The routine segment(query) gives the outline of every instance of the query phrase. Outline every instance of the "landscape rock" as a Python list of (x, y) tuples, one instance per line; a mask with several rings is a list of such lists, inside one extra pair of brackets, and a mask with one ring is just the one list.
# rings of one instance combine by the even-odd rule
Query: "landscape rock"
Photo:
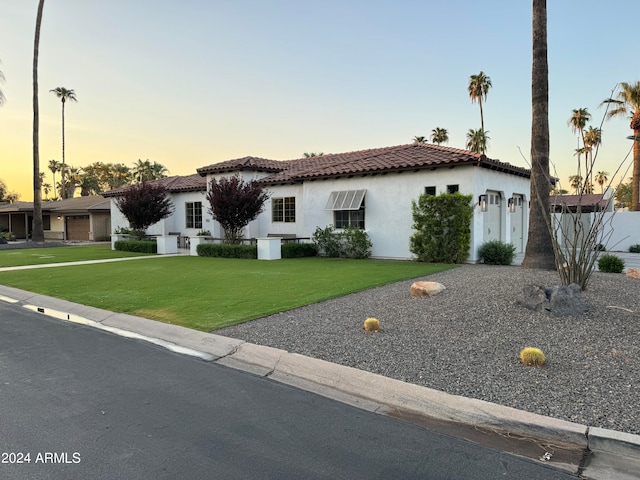
[(628, 268), (626, 274), (627, 277), (631, 278), (640, 279), (640, 269), (638, 268)]
[(555, 286), (550, 288), (546, 288), (535, 285), (526, 285), (523, 289), (523, 297), (521, 304), (530, 309), (540, 312), (547, 311), (557, 317), (584, 314), (589, 309), (583, 298), (581, 286), (575, 284), (571, 284), (567, 286)]
[(425, 281), (419, 281), (413, 283), (410, 288), (411, 296), (432, 296), (437, 294), (445, 290), (445, 286), (437, 282)]
[(0, 236), (0, 244), (6, 244), (8, 243), (6, 239), (2, 236)]

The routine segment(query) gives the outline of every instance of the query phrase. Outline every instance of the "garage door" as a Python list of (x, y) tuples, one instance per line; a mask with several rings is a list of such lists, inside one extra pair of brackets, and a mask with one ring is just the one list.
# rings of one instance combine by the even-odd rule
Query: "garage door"
[(67, 240), (89, 240), (89, 236), (90, 224), (89, 215), (80, 215), (76, 216), (66, 216), (66, 222)]

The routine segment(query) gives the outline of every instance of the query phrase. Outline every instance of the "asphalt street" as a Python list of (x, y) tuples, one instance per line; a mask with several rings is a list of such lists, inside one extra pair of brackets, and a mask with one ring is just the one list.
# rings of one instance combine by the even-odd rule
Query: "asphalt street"
[(154, 345), (44, 316), (0, 301), (0, 478), (5, 479), (323, 479), (567, 479), (576, 478), (555, 468), (369, 412), (274, 381), (192, 357), (180, 355)]

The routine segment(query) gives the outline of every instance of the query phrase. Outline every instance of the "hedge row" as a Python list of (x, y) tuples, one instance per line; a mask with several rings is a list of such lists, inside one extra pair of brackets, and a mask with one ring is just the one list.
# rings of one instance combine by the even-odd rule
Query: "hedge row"
[[(209, 257), (235, 258), (252, 259), (257, 259), (257, 246), (253, 245), (217, 244), (201, 244), (197, 246), (198, 256)], [(286, 243), (281, 245), (281, 254), (282, 258), (296, 258), (314, 256), (318, 255), (316, 245), (308, 244)]]
[(155, 241), (141, 240), (121, 240), (114, 243), (115, 250), (154, 254), (157, 253), (157, 244)]

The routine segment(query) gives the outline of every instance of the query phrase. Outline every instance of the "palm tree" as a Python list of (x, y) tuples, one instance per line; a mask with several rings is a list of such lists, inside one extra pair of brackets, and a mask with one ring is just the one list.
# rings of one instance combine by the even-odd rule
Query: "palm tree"
[(51, 191), (52, 189), (52, 185), (49, 183), (43, 183), (42, 186), (42, 188), (45, 194), (45, 199), (48, 200), (49, 200), (48, 195)]
[(604, 184), (609, 180), (608, 176), (610, 172), (604, 171), (598, 171), (595, 177), (595, 182), (601, 186), (601, 193), (605, 192), (604, 191)]
[(602, 137), (601, 129), (590, 126), (584, 133), (583, 137), (585, 153), (585, 164), (587, 167), (585, 173), (588, 182), (590, 182), (593, 177), (593, 167), (594, 163), (593, 156), (593, 150), (598, 148), (601, 143)]
[[(578, 109), (573, 109), (572, 114), (566, 124), (571, 128), (572, 132), (578, 136), (578, 146), (576, 152), (578, 155), (578, 167), (577, 172), (580, 173), (581, 166), (580, 165), (580, 157), (585, 151), (580, 148), (580, 141), (582, 138), (582, 143), (584, 148), (584, 130), (591, 117), (587, 108), (580, 108)], [(587, 164), (587, 160), (585, 160), (585, 167)], [(587, 168), (584, 170), (588, 170), (588, 166)]]
[[(61, 164), (57, 160), (53, 159), (49, 161), (48, 166), (49, 170), (52, 172), (53, 178), (53, 185), (55, 186), (56, 185), (55, 176), (56, 172), (60, 171), (61, 169)], [(57, 197), (56, 189), (54, 188), (54, 201), (55, 199), (56, 201)]]
[(316, 153), (314, 152), (306, 152), (303, 154), (305, 158), (310, 158), (319, 156), (323, 156), (323, 152)]
[(436, 128), (432, 130), (431, 138), (432, 142), (437, 144), (439, 145), (442, 143), (446, 143), (449, 141), (448, 132), (446, 129), (438, 127), (436, 127)]
[(490, 133), (480, 129), (476, 130), (470, 129), (467, 134), (467, 139), (466, 148), (473, 152), (480, 153), (484, 154), (487, 148), (488, 142), (491, 138), (486, 134)]
[(620, 116), (627, 116), (631, 118), (630, 127), (633, 131), (633, 136), (627, 138), (634, 141), (633, 148), (633, 156), (634, 160), (632, 178), (632, 190), (631, 211), (640, 211), (640, 190), (639, 186), (640, 182), (640, 81), (631, 84), (624, 82), (620, 83), (620, 87), (616, 98), (605, 99), (601, 104), (611, 104), (614, 108), (607, 113), (608, 118)]
[(40, 181), (39, 142), (39, 111), (38, 88), (38, 63), (40, 32), (44, 4), (44, 0), (39, 0), (37, 14), (36, 25), (34, 39), (34, 48), (32, 74), (33, 74), (33, 134), (32, 138), (33, 154), (33, 175), (34, 211), (32, 237), (33, 242), (44, 242), (44, 235), (42, 213), (42, 202)]
[(423, 144), (427, 143), (427, 138), (423, 136), (415, 136), (413, 140), (413, 143), (416, 144)]
[(569, 177), (570, 186), (575, 190), (577, 196), (580, 192), (582, 185), (583, 181), (583, 177), (579, 175), (576, 174)]
[(546, 0), (533, 0), (532, 11), (532, 125), (531, 142), (531, 185), (530, 189), (531, 203), (529, 218), (528, 240), (522, 266), (526, 268), (555, 269), (555, 257), (551, 234), (549, 198), (550, 185), (549, 160), (548, 82), (547, 37), (547, 21)]
[[(52, 92), (61, 100), (62, 108), (62, 165), (65, 166), (65, 105), (67, 100), (73, 101), (77, 101), (74, 90), (67, 89), (63, 87), (58, 87), (49, 91)], [(64, 169), (62, 172), (62, 183), (64, 183)], [(63, 195), (62, 199), (63, 198), (69, 198)]]
[(481, 70), (479, 74), (470, 76), (468, 87), (468, 92), (473, 104), (477, 101), (479, 103), (481, 119), (481, 128), (483, 132), (485, 130), (484, 126), (482, 102), (487, 96), (489, 90), (492, 86), (491, 79)]

